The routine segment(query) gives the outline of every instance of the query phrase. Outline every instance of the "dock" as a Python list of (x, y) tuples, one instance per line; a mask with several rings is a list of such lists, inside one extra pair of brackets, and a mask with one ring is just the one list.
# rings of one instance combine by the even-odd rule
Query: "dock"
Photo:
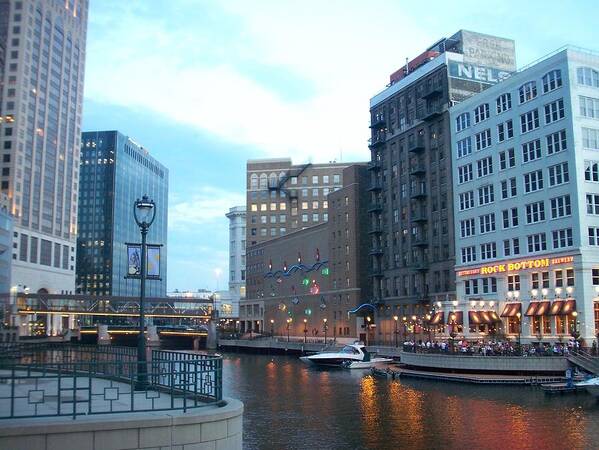
[(574, 385), (568, 386), (564, 381), (559, 383), (550, 383), (541, 385), (541, 389), (548, 395), (552, 395), (577, 393), (579, 391), (587, 391), (584, 387)]

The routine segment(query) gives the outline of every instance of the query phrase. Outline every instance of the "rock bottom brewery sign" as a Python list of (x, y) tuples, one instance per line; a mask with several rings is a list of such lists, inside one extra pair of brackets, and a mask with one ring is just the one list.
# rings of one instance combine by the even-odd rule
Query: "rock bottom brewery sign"
[(457, 276), (461, 277), (475, 275), (490, 275), (507, 272), (517, 272), (522, 270), (546, 268), (557, 265), (572, 263), (574, 259), (573, 255), (564, 257), (532, 259), (510, 262), (457, 271)]

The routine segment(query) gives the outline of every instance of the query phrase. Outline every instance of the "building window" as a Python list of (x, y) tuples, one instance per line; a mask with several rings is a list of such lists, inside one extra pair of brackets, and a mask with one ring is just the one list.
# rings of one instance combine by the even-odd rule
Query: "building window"
[(472, 149), (471, 138), (470, 136), (457, 142), (457, 157), (460, 158), (468, 155), (472, 153)]
[(458, 167), (458, 178), (459, 184), (460, 184), (471, 181), (473, 178), (473, 173), (472, 164), (467, 164), (462, 166)]
[(543, 189), (543, 174), (542, 170), (539, 170), (524, 174), (525, 192), (526, 193), (537, 191)]
[(580, 109), (580, 113), (583, 117), (599, 119), (599, 99), (589, 97), (579, 96)]
[(48, 266), (51, 266), (52, 260), (52, 245), (51, 241), (50, 241), (43, 239), (41, 241), (40, 264)]
[(521, 133), (526, 133), (535, 129), (539, 127), (539, 118), (538, 109), (533, 110), (521, 115), (520, 116)]
[(485, 185), (487, 186), (483, 186), (478, 189), (479, 201), (479, 205), (485, 205), (494, 202), (494, 186), (492, 185)]
[(545, 220), (545, 216), (544, 201), (540, 201), (525, 205), (526, 211), (526, 223), (529, 224), (537, 223)]
[(487, 233), (495, 231), (495, 214), (493, 213), (489, 213), (491, 214), (487, 214), (480, 216), (479, 217), (479, 229), (481, 234)]
[(553, 243), (553, 248), (556, 249), (570, 247), (573, 245), (572, 228), (568, 228), (566, 229), (556, 230), (552, 231)]
[(473, 245), (469, 247), (463, 247), (461, 250), (461, 255), (462, 263), (476, 262), (476, 249)]
[(595, 215), (599, 215), (599, 195), (597, 194), (586, 194), (587, 214)]
[(19, 259), (22, 261), (27, 261), (28, 245), (28, 241), (29, 237), (25, 234), (21, 234), (20, 236), (19, 251)]
[(484, 158), (477, 161), (477, 174), (478, 178), (484, 177), (489, 175), (493, 173), (492, 158), (491, 156)]
[(487, 129), (483, 131), (475, 134), (475, 140), (476, 150), (478, 151), (488, 147), (491, 145), (491, 129)]
[(502, 216), (503, 228), (505, 229), (513, 227), (517, 227), (519, 223), (518, 216), (518, 208), (510, 208), (502, 211)]
[(483, 294), (496, 293), (497, 291), (497, 279), (495, 278), (482, 278), (482, 292)]
[(546, 233), (539, 233), (527, 236), (528, 246), (528, 252), (531, 253), (547, 250), (546, 237)]
[(474, 207), (474, 191), (470, 191), (463, 193), (459, 194), (459, 205), (460, 211), (470, 209)]
[(509, 168), (515, 167), (515, 152), (513, 148), (503, 151), (499, 152), (500, 170), (505, 170)]
[[(592, 284), (595, 286), (599, 286), (599, 269), (595, 268), (593, 268), (592, 271)], [(598, 331), (599, 331), (599, 329), (595, 330)], [(596, 308), (597, 310), (597, 305)]]
[(537, 96), (537, 90), (535, 81), (531, 81), (522, 85), (519, 89), (519, 100), (520, 104), (527, 102), (533, 99)]
[(578, 67), (577, 70), (577, 79), (578, 83), (584, 85), (594, 87), (599, 87), (599, 71), (596, 70), (589, 67)]
[(497, 257), (496, 250), (496, 242), (493, 242), (489, 243), (481, 244), (481, 260), (484, 260), (493, 259)]
[(464, 220), (460, 221), (461, 237), (463, 238), (473, 236), (475, 233), (475, 222), (474, 218)]
[[(599, 227), (588, 227), (588, 239), (589, 245), (594, 246), (599, 246)], [(595, 270), (597, 269), (592, 269)]]
[(520, 275), (508, 275), (507, 280), (508, 278), (508, 284), (507, 282), (508, 287), (508, 291), (520, 291)]
[(465, 112), (456, 117), (456, 128), (457, 132), (459, 132), (469, 127), (470, 125), (470, 114), (469, 112)]
[(549, 175), (549, 186), (554, 186), (564, 184), (569, 182), (568, 162), (564, 162), (559, 164), (548, 167)]
[(559, 99), (544, 106), (545, 118), (545, 124), (549, 124), (556, 121), (565, 118), (564, 104), (563, 99)]
[(549, 287), (549, 272), (545, 272), (537, 273), (536, 272), (531, 274), (531, 285), (532, 289), (550, 288)]
[(510, 239), (507, 239), (503, 241), (504, 245), (504, 256), (520, 255), (518, 254), (520, 254), (519, 239), (520, 238), (514, 238)]
[(489, 104), (485, 103), (476, 107), (474, 111), (474, 122), (475, 124), (480, 122), (489, 118), (490, 114), (489, 113)]
[(512, 120), (508, 120), (507, 122), (501, 123), (497, 125), (498, 133), (498, 140), (499, 142), (503, 142), (505, 140), (513, 138), (514, 133), (513, 132), (513, 122)]
[(547, 93), (558, 88), (562, 86), (561, 70), (557, 69), (549, 72), (542, 77), (543, 87), (543, 93)]
[(571, 206), (570, 195), (566, 195), (550, 199), (551, 207), (551, 218), (554, 219), (569, 216), (571, 215)]
[(523, 163), (525, 163), (536, 160), (541, 158), (542, 154), (540, 141), (541, 140), (538, 139), (522, 144), (522, 153)]
[(554, 154), (562, 151), (567, 150), (566, 131), (561, 129), (560, 131), (550, 134), (546, 136), (547, 150), (548, 155)]
[(502, 180), (501, 183), (502, 199), (506, 199), (517, 195), (517, 187), (516, 178), (511, 178), (506, 180)]
[(588, 149), (599, 150), (599, 130), (595, 129), (587, 128), (582, 127), (583, 141), (583, 147)]
[(509, 93), (505, 93), (501, 95), (496, 99), (496, 110), (498, 114), (499, 114), (508, 110), (511, 109), (512, 105), (511, 100), (511, 94)]

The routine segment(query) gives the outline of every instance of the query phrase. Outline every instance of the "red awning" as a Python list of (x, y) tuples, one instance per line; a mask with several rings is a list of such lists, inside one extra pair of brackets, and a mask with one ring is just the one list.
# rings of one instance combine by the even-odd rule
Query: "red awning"
[(568, 315), (572, 313), (572, 312), (576, 310), (576, 300), (567, 300), (564, 305), (560, 313), (560, 315)]
[(434, 316), (432, 317), (430, 321), (430, 325), (438, 325), (444, 323), (444, 312), (442, 311), (438, 311), (440, 312), (436, 312)]
[(539, 302), (538, 306), (535, 311), (535, 315), (537, 316), (541, 316), (546, 315), (550, 308), (550, 303), (552, 302), (546, 301), (543, 301)]
[(449, 312), (447, 320), (447, 324), (450, 325), (463, 325), (463, 312), (461, 311), (457, 311), (453, 312)]
[(469, 325), (476, 325), (484, 323), (482, 319), (477, 311), (469, 311), (468, 313)]
[(525, 316), (531, 316), (535, 315), (536, 309), (538, 308), (539, 304), (539, 302), (530, 302), (530, 303), (526, 311)]
[(494, 323), (501, 322), (501, 320), (500, 318), (495, 311), (490, 311), (489, 313), (491, 321), (491, 323)]
[(514, 317), (519, 312), (521, 312), (521, 303), (507, 303), (504, 308), (503, 312), (501, 313), (501, 317)]
[(556, 315), (560, 315), (564, 305), (564, 301), (559, 300), (553, 302), (549, 311), (549, 315), (555, 316)]

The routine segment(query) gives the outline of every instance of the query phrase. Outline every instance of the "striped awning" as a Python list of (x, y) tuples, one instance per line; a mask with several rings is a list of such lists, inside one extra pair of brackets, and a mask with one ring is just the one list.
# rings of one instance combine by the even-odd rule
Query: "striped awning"
[(530, 303), (525, 313), (525, 316), (534, 316), (537, 309), (539, 305), (539, 302), (530, 302)]
[(455, 312), (450, 312), (448, 313), (447, 324), (450, 325), (463, 325), (463, 312), (461, 311), (453, 311)]
[(560, 315), (568, 315), (575, 311), (576, 311), (576, 300), (571, 299), (566, 301), (560, 313)]
[(538, 302), (538, 306), (535, 311), (535, 315), (537, 316), (541, 316), (545, 315), (549, 312), (550, 308), (551, 302), (547, 301), (540, 301), (542, 302)]
[(501, 317), (512, 317), (516, 316), (518, 312), (521, 312), (521, 303), (507, 303), (504, 308), (503, 312), (501, 313)]
[(444, 312), (442, 311), (438, 311), (440, 312), (436, 312), (430, 321), (430, 325), (438, 325), (444, 323)]
[(558, 300), (553, 302), (549, 311), (549, 315), (555, 316), (556, 315), (560, 315), (563, 308), (565, 302), (561, 300)]
[(474, 325), (483, 324), (491, 324), (496, 323), (501, 321), (500, 317), (499, 317), (495, 311), (469, 311), (469, 323)]

